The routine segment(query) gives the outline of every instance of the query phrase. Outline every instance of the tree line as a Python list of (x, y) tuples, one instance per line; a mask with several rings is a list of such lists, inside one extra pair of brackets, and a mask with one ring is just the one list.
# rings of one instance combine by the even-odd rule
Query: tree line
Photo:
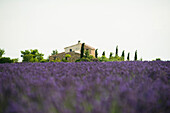
[[(41, 63), (45, 62), (49, 62), (49, 56), (46, 60), (44, 57), (44, 54), (39, 52), (38, 49), (31, 49), (29, 50), (21, 51), (22, 62), (43, 62)], [(5, 55), (5, 50), (0, 48), (0, 63), (16, 63), (18, 62), (18, 58), (12, 59), (9, 57), (3, 57), (4, 53)], [(67, 59), (72, 56), (68, 54), (67, 54), (64, 56), (66, 57), (61, 60), (59, 59), (52, 60), (51, 62), (68, 62), (68, 61)], [(58, 53), (57, 49), (55, 50), (53, 50), (51, 54), (52, 55), (57, 55)]]
[[(101, 57), (98, 57), (98, 49), (95, 49), (95, 57), (93, 57), (93, 56), (89, 54), (89, 50), (84, 50), (85, 43), (83, 43), (81, 47), (81, 50), (80, 59), (76, 60), (76, 62), (83, 61), (98, 61), (102, 62), (115, 61), (125, 61), (125, 50), (123, 50), (121, 56), (118, 56), (118, 46), (116, 46), (115, 56), (113, 56), (113, 52), (110, 52), (109, 58), (106, 57), (105, 52), (104, 50)], [(130, 61), (130, 52), (128, 52), (126, 61)], [(134, 61), (137, 61), (137, 49), (135, 52)]]
[[(74, 62), (79, 62), (83, 61), (88, 62), (92, 62), (97, 61), (101, 62), (118, 61), (130, 61), (130, 52), (127, 53), (127, 57), (125, 60), (125, 50), (123, 50), (121, 56), (118, 55), (118, 46), (116, 46), (115, 54), (115, 56), (113, 52), (110, 52), (109, 58), (106, 57), (105, 52), (104, 50), (101, 57), (98, 56), (98, 49), (95, 49), (95, 57), (91, 55), (90, 54), (89, 50), (85, 50), (84, 47), (85, 47), (85, 43), (83, 43), (81, 47), (80, 54), (80, 59), (78, 59)], [(41, 63), (46, 62), (69, 62), (68, 60), (71, 56), (70, 54), (66, 54), (65, 57), (66, 58), (61, 59), (57, 58), (54, 60), (49, 61), (49, 57), (46, 59), (44, 59), (44, 54), (41, 53), (37, 50), (39, 49), (33, 49), (35, 50), (30, 49), (30, 50), (21, 51), (22, 62), (43, 62)], [(4, 49), (0, 49), (0, 63), (16, 63), (18, 62), (18, 58), (12, 59), (9, 57), (1, 57), (5, 54), (5, 50)], [(133, 61), (138, 61), (137, 51), (136, 49)], [(57, 49), (52, 51), (51, 55), (57, 55), (58, 53)], [(158, 60), (160, 60), (160, 58), (155, 59)], [(142, 61), (142, 59), (139, 60)]]

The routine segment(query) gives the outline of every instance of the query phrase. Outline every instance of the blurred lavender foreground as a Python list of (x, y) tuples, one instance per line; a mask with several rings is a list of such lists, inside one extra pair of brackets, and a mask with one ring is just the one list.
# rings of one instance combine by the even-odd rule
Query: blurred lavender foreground
[(145, 62), (135, 61), (137, 62), (107, 62), (103, 63), (99, 62), (62, 63), (24, 63), (4, 64), (0, 64), (0, 113), (170, 113), (170, 62), (159, 61)]

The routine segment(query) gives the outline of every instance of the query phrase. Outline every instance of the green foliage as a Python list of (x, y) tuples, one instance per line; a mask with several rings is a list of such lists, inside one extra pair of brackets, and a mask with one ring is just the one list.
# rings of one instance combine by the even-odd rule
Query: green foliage
[(143, 61), (142, 57), (141, 59), (140, 57), (140, 61)]
[(27, 55), (23, 55), (23, 62), (34, 62), (34, 59), (32, 54), (25, 54)]
[(137, 49), (135, 52), (134, 60), (137, 61)]
[(113, 55), (112, 57), (113, 53), (111, 52), (110, 51), (109, 59), (113, 58)]
[(161, 61), (161, 58), (156, 58), (156, 61)]
[(102, 56), (105, 56), (105, 51), (103, 51)]
[(90, 60), (95, 58), (94, 57), (93, 55), (89, 55), (88, 57)]
[(121, 108), (116, 101), (112, 101), (111, 110), (110, 108), (110, 113), (121, 113)]
[(95, 58), (98, 58), (98, 51), (97, 53), (98, 49), (96, 49), (95, 52)]
[(161, 61), (161, 58), (155, 58), (157, 59), (153, 59), (152, 61)]
[(85, 54), (86, 57), (81, 58), (75, 61), (76, 62), (81, 62), (81, 61), (85, 62), (89, 62), (98, 61), (98, 59), (93, 57), (92, 55), (88, 55), (86, 56)]
[(75, 61), (76, 62), (90, 62), (92, 61), (88, 58), (82, 57), (84, 58), (81, 58)]
[(125, 54), (123, 49), (121, 57), (122, 61), (124, 61)]
[(83, 57), (88, 58), (89, 58), (90, 55), (89, 50), (86, 50), (85, 52), (85, 56)]
[(53, 55), (57, 55), (58, 53), (57, 49), (56, 50), (52, 50), (54, 51), (50, 54)]
[(48, 62), (48, 59), (43, 59), (39, 62), (43, 63)]
[(4, 49), (0, 49), (0, 63), (14, 63), (18, 62), (18, 58), (12, 59), (9, 58), (11, 57), (3, 57), (1, 56), (5, 54), (5, 50)]
[(37, 56), (38, 61), (39, 63), (42, 59), (43, 61), (43, 58), (44, 54), (39, 53)]
[(44, 54), (38, 52), (38, 50), (37, 49), (31, 50), (33, 49), (29, 50), (21, 51), (21, 55), (22, 53), (21, 57), (23, 57), (23, 60), (21, 61), (26, 62), (42, 62), (40, 61), (44, 59), (43, 58)]
[(67, 62), (69, 61), (65, 59), (67, 58), (63, 58), (62, 61), (63, 62)]
[(80, 58), (83, 58), (84, 56), (84, 49), (85, 43), (83, 43), (81, 47), (81, 51)]
[(12, 59), (11, 59), (8, 57), (0, 57), (0, 63), (17, 63), (18, 62), (18, 58)]
[(70, 54), (66, 54), (65, 56), (65, 60), (69, 60), (67, 59), (71, 57), (71, 55)]
[(1, 58), (3, 54), (4, 55), (5, 54), (5, 50), (4, 49), (0, 49), (0, 56)]
[(13, 59), (12, 60), (13, 63), (17, 63), (19, 59), (17, 58)]
[(122, 57), (116, 56), (111, 59), (109, 60), (112, 61), (122, 61)]
[(118, 56), (118, 46), (116, 46), (116, 52), (115, 56)]
[(13, 59), (12, 61), (9, 57), (0, 57), (0, 63), (13, 63)]
[(65, 57), (66, 58), (70, 58), (72, 56), (70, 54), (66, 54)]
[(98, 60), (101, 62), (108, 62), (109, 60), (107, 57), (102, 55), (103, 56), (98, 58)]
[(33, 58), (37, 58), (35, 57), (39, 54), (37, 49), (33, 50), (30, 50), (30, 54), (34, 55), (33, 56)]
[(131, 60), (130, 59), (130, 53), (128, 53), (127, 57), (127, 61)]
[[(113, 53), (111, 51), (108, 59), (105, 55), (105, 50), (102, 55), (102, 57), (100, 57), (99, 56), (98, 61), (103, 62), (117, 61), (124, 61), (124, 58), (120, 57), (117, 55), (116, 54), (114, 58), (113, 55)], [(124, 53), (123, 52), (123, 54), (124, 54)]]
[(92, 62), (96, 62), (99, 61), (98, 58), (92, 58), (91, 60)]
[(50, 61), (53, 62), (60, 62), (62, 61), (58, 58), (55, 58), (57, 59)]

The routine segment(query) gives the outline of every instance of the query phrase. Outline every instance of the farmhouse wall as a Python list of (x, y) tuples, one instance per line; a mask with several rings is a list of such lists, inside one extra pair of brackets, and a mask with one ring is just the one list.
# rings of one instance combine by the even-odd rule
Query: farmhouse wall
[[(63, 48), (65, 49), (65, 53), (72, 52), (73, 51), (77, 53), (81, 53), (81, 49), (82, 43), (78, 42), (77, 44), (67, 47)], [(85, 45), (84, 49), (87, 50), (89, 50), (90, 55), (94, 56), (95, 58), (95, 48), (92, 47), (86, 44)]]
[(66, 53), (70, 52), (71, 51), (69, 50), (74, 51), (78, 53), (80, 53), (81, 47), (81, 43), (78, 43), (78, 44), (64, 48), (65, 49), (65, 53)]
[(80, 58), (80, 54), (73, 51), (71, 52), (65, 53), (65, 52), (60, 53), (56, 55), (53, 55), (49, 57), (49, 61), (56, 60), (54, 59), (59, 58), (61, 61), (64, 57), (65, 59), (65, 55), (67, 54), (70, 54), (72, 56), (66, 60), (70, 61), (68, 62), (75, 62), (76, 60)]

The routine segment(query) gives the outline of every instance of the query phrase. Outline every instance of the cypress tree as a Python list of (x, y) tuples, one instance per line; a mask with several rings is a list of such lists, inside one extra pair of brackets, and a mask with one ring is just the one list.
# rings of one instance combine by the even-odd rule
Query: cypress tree
[(105, 56), (105, 51), (103, 51), (102, 56)]
[(129, 55), (130, 57), (130, 53), (128, 53), (127, 60), (129, 61), (130, 60)]
[(95, 58), (99, 57), (98, 56), (98, 52), (96, 51), (99, 49), (96, 49), (95, 52)]
[(113, 53), (111, 51), (109, 57), (110, 58), (112, 58)]
[(84, 49), (85, 43), (82, 43), (81, 50), (80, 58), (83, 58), (84, 56)]
[(123, 49), (121, 57), (124, 62), (124, 55), (125, 57), (124, 52), (124, 51)]
[(136, 49), (135, 54), (134, 60), (137, 61), (137, 51)]
[(118, 46), (116, 46), (116, 52), (115, 56), (118, 56)]

